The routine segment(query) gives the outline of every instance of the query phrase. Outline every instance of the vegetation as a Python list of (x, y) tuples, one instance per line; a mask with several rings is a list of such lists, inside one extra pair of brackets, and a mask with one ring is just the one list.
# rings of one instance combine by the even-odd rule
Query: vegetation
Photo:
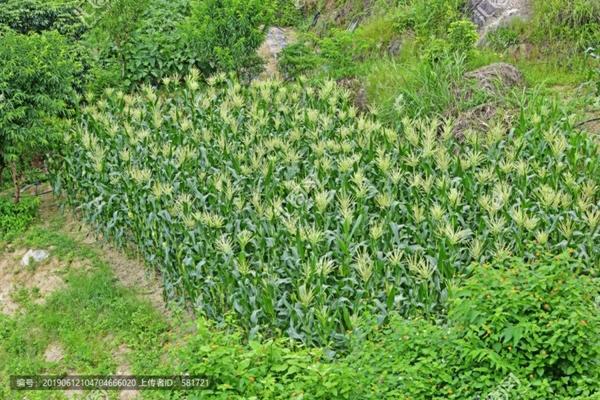
[(17, 205), (10, 200), (0, 196), (0, 240), (23, 230), (33, 221), (36, 216), (39, 205), (39, 201), (37, 199), (30, 197), (23, 198)]
[(54, 32), (28, 35), (22, 35), (7, 31), (0, 38), (0, 106), (0, 171), (6, 167), (10, 168), (13, 182), (16, 202), (20, 200), (20, 187), (24, 173), (35, 157), (42, 157), (56, 146), (56, 142), (60, 137), (60, 132), (66, 128), (66, 122), (60, 118), (66, 116), (70, 103), (73, 99), (73, 84), (78, 65), (72, 61), (69, 47), (62, 36)]
[(144, 12), (150, 4), (147, 0), (117, 0), (108, 3), (99, 18), (96, 31), (106, 36), (107, 43), (114, 52), (119, 63), (121, 72), (120, 79), (125, 79), (129, 61), (124, 48), (129, 42), (133, 33), (139, 25)]
[(528, 255), (536, 242), (553, 252), (571, 249), (591, 266), (599, 261), (598, 145), (584, 133), (577, 131), (554, 104), (544, 104), (516, 122), (510, 132), (497, 125), (485, 137), (469, 131), (463, 143), (456, 141), (450, 122), (405, 119), (398, 130), (386, 128), (370, 118), (358, 115), (348, 103), (348, 94), (329, 82), (319, 89), (299, 84), (283, 86), (270, 82), (255, 83), (248, 88), (216, 76), (207, 91), (198, 90), (198, 75), (191, 74), (184, 85), (170, 82), (168, 97), (158, 96), (150, 87), (136, 97), (108, 91), (106, 97), (87, 109), (78, 129), (70, 134), (61, 183), (92, 223), (120, 244), (135, 243), (149, 263), (162, 271), (168, 293), (191, 301), (211, 318), (221, 319), (230, 311), (253, 334), (282, 332), (307, 344), (335, 344), (367, 314), (384, 321), (392, 311), (407, 315), (417, 310), (428, 313), (443, 309), (448, 280), (465, 271), (466, 265), (507, 254)]
[(183, 34), (197, 58), (196, 65), (205, 77), (220, 71), (237, 71), (251, 75), (261, 63), (256, 51), (264, 40), (266, 30), (271, 20), (273, 13), (271, 1), (257, 0), (203, 0), (191, 2), (191, 15), (183, 22), (182, 29)]
[[(208, 377), (211, 386), (201, 391), (141, 391), (145, 399), (536, 399), (600, 400), (600, 347), (596, 338), (600, 325), (600, 149), (598, 115), (600, 108), (599, 6), (592, 0), (532, 0), (528, 23), (517, 20), (486, 32), (474, 25), (466, 0), (305, 0), (114, 0), (0, 0), (0, 399), (65, 399), (65, 392), (12, 392), (6, 385), (13, 374), (196, 374)], [(20, 197), (24, 187), (47, 180), (55, 186), (53, 196)], [(49, 258), (24, 267), (18, 262), (27, 251), (45, 248)], [(161, 275), (163, 285), (145, 282), (137, 270), (142, 262)], [(118, 399), (121, 393), (95, 391), (74, 397)], [(78, 230), (80, 218), (89, 224), (98, 241)], [(472, 71), (498, 61), (513, 63), (525, 76), (504, 65)], [(268, 79), (276, 63), (285, 81)], [(103, 242), (115, 244), (134, 258), (127, 258)], [(169, 304), (154, 296), (162, 290)]]
[[(48, 225), (37, 223), (21, 235), (10, 240), (9, 246), (27, 246), (35, 248), (51, 248), (51, 256), (64, 264), (60, 277), (65, 284), (45, 298), (38, 288), (21, 288), (15, 297), (21, 308), (19, 313), (10, 316), (0, 313), (0, 399), (22, 399), (24, 392), (10, 391), (9, 376), (19, 374), (61, 374), (74, 370), (82, 374), (106, 374), (115, 373), (119, 363), (126, 363), (138, 373), (144, 370), (149, 372), (160, 364), (159, 358), (162, 344), (167, 340), (168, 321), (146, 300), (140, 299), (135, 292), (118, 284), (111, 268), (103, 258), (100, 248), (84, 244), (65, 231), (65, 218), (53, 216)], [(27, 398), (32, 400), (67, 399), (65, 393), (60, 391), (26, 392)], [(60, 349), (60, 356), (50, 360), (45, 356), (46, 349), (53, 346)], [(131, 355), (123, 354), (124, 361), (116, 359), (114, 355), (127, 348)], [(91, 393), (88, 398), (99, 398), (100, 393)], [(2, 251), (2, 261), (7, 260), (7, 252)], [(5, 245), (4, 237), (0, 236), (0, 246)], [(25, 197), (21, 203), (24, 208)]]
[[(393, 316), (385, 327), (368, 324), (353, 332), (346, 354), (336, 356), (322, 348), (293, 348), (285, 338), (247, 340), (247, 335), (229, 318), (224, 326), (201, 318), (192, 332), (185, 321), (158, 313), (151, 305), (117, 282), (99, 247), (82, 243), (65, 232), (64, 218), (53, 217), (46, 225), (37, 224), (10, 244), (16, 246), (53, 247), (53, 255), (70, 267), (63, 271), (66, 287), (40, 302), (36, 290), (22, 290), (17, 297), (24, 311), (14, 316), (0, 316), (0, 395), (7, 399), (21, 398), (22, 393), (8, 391), (7, 380), (10, 374), (61, 373), (74, 367), (83, 374), (111, 374), (125, 361), (136, 374), (171, 374), (188, 373), (208, 376), (212, 384), (209, 389), (188, 393), (187, 398), (228, 399), (284, 399), (295, 398), (373, 400), (382, 398), (459, 399), (497, 395), (508, 392), (515, 399), (548, 398), (590, 400), (596, 398), (598, 346), (594, 339), (600, 325), (595, 298), (599, 293), (594, 278), (585, 274), (585, 265), (568, 254), (551, 256), (541, 253), (526, 261), (510, 257), (484, 264), (473, 264), (467, 277), (455, 282), (449, 293), (449, 310), (446, 322), (434, 323), (421, 318), (406, 320)], [(64, 399), (62, 392), (27, 392), (30, 399)], [(149, 399), (178, 398), (176, 393), (147, 391), (142, 394)], [(62, 349), (62, 357), (55, 361), (45, 360), (45, 352), (51, 345)], [(122, 357), (114, 358), (124, 347), (129, 351)], [(90, 265), (90, 269), (81, 269), (80, 264)], [(92, 392), (89, 397), (102, 395)]]
[(0, 3), (0, 31), (4, 29), (10, 29), (22, 34), (33, 33), (41, 33), (45, 31), (56, 30), (61, 34), (70, 38), (77, 39), (82, 37), (86, 30), (85, 26), (82, 22), (77, 8), (75, 4), (66, 2), (57, 4), (51, 2), (39, 0), (6, 0)]
[(492, 398), (508, 393), (513, 399), (591, 399), (596, 390), (599, 371), (597, 364), (600, 348), (594, 339), (600, 324), (594, 298), (598, 293), (598, 287), (589, 277), (581, 275), (582, 264), (566, 254), (554, 257), (541, 254), (526, 262), (519, 258), (507, 258), (488, 264), (473, 264), (471, 275), (456, 289), (449, 292), (448, 323), (437, 325), (422, 319), (404, 320), (393, 318), (385, 329), (372, 331), (367, 338), (357, 334), (348, 354), (331, 362), (322, 350), (302, 350), (290, 352), (283, 340), (243, 343), (243, 335), (237, 333), (215, 337), (212, 325), (200, 320), (198, 331), (186, 347), (177, 350), (172, 356), (180, 366), (180, 370), (209, 375), (212, 380), (221, 383), (197, 398), (239, 399), (257, 396), (266, 399), (281, 399), (309, 397), (316, 399), (439, 399)]

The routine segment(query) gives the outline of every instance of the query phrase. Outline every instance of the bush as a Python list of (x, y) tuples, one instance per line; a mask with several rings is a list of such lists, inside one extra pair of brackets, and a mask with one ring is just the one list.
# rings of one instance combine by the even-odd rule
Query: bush
[(124, 84), (129, 86), (130, 82), (127, 72), (131, 67), (130, 63), (133, 61), (129, 59), (130, 54), (126, 50), (126, 46), (131, 42), (133, 34), (139, 27), (142, 22), (142, 18), (150, 5), (150, 0), (115, 0), (108, 3), (97, 11), (96, 19), (97, 17), (96, 25), (88, 40), (94, 44), (94, 47), (99, 46), (101, 51), (105, 52), (102, 62), (110, 64), (115, 59), (119, 64), (121, 72), (120, 78), (125, 81)]
[(32, 197), (26, 197), (16, 204), (10, 200), (0, 196), (0, 240), (10, 235), (21, 232), (23, 230), (32, 222), (37, 215), (39, 204), (39, 199)]
[(364, 35), (362, 31), (352, 32), (333, 29), (330, 35), (322, 39), (312, 34), (306, 34), (296, 42), (283, 49), (279, 61), (279, 67), (284, 76), (288, 79), (297, 78), (302, 75), (309, 75), (339, 79), (354, 76), (360, 67), (360, 63), (370, 56), (375, 48), (375, 42), (373, 38)]
[(278, 67), (283, 76), (287, 79), (293, 79), (314, 71), (318, 68), (322, 61), (315, 51), (314, 41), (318, 39), (313, 37), (313, 41), (307, 40), (307, 38), (303, 38), (289, 45), (283, 49), (279, 57), (278, 63)]
[(408, 30), (412, 30), (421, 42), (427, 42), (431, 36), (438, 37), (444, 37), (446, 34), (451, 23), (460, 19), (462, 14), (462, 8), (465, 2), (464, 0), (410, 0), (399, 6), (396, 24), (397, 29), (401, 32)]
[(64, 121), (60, 118), (65, 116), (74, 93), (73, 84), (79, 67), (72, 59), (72, 49), (61, 35), (55, 32), (47, 32), (42, 34), (22, 35), (10, 31), (0, 36), (0, 104), (0, 167), (8, 166), (11, 170), (15, 191), (15, 198), (18, 203), (23, 171), (28, 168), (33, 158), (51, 151), (61, 130), (65, 128)]
[(181, 371), (208, 377), (213, 386), (199, 398), (234, 399), (249, 398), (272, 399), (344, 399), (367, 400), (390, 399), (487, 399), (508, 398), (517, 400), (558, 399), (597, 399), (598, 391), (600, 345), (595, 338), (600, 322), (595, 296), (599, 294), (599, 284), (580, 272), (586, 269), (575, 259), (565, 254), (555, 257), (543, 254), (528, 262), (518, 258), (508, 258), (488, 264), (475, 264), (471, 275), (450, 293), (448, 322), (436, 324), (421, 318), (409, 320), (392, 317), (389, 325), (383, 328), (366, 324), (354, 331), (348, 353), (335, 355), (322, 349), (297, 349), (285, 340), (253, 340), (246, 344), (244, 334), (235, 328), (227, 330), (201, 320), (197, 331), (184, 346), (173, 349), (171, 361)]
[(302, 18), (302, 11), (298, 8), (296, 0), (274, 0), (274, 11), (273, 25), (281, 27), (294, 26), (298, 24)]
[[(292, 349), (289, 345), (289, 341), (283, 339), (246, 342), (244, 334), (238, 330), (229, 331), (217, 330), (212, 323), (200, 320), (197, 331), (185, 346), (175, 349), (171, 354), (173, 364), (177, 366), (177, 372), (208, 377), (210, 388), (200, 391), (198, 399), (218, 399), (229, 400), (240, 399), (283, 400), (307, 398), (328, 400), (353, 398), (354, 385), (356, 374), (351, 366), (327, 362), (324, 349)], [(172, 373), (170, 366), (164, 373)]]
[(591, 394), (600, 378), (600, 344), (594, 339), (600, 328), (600, 317), (596, 302), (600, 287), (589, 277), (580, 274), (589, 269), (577, 260), (566, 255), (556, 257), (544, 256), (529, 262), (511, 258), (475, 268), (472, 276), (451, 295), (449, 318), (463, 348), (464, 366), (478, 372), (471, 376), (479, 382), (484, 381), (476, 375), (485, 374), (500, 376), (510, 372), (519, 376), (536, 394), (535, 398), (548, 398), (553, 397), (568, 398)]
[(505, 51), (510, 47), (519, 44), (521, 39), (519, 33), (511, 27), (500, 27), (488, 33), (485, 40), (487, 45), (491, 48), (497, 51)]
[(448, 40), (452, 51), (468, 55), (474, 48), (474, 46), (478, 39), (477, 27), (474, 23), (468, 20), (459, 20), (451, 23), (448, 29)]
[(334, 30), (331, 35), (321, 40), (319, 44), (320, 55), (323, 60), (322, 66), (326, 69), (327, 76), (337, 79), (351, 76), (355, 73), (358, 63), (366, 56), (371, 45), (368, 40), (348, 31)]
[(7, 0), (0, 3), (0, 27), (3, 26), (22, 34), (31, 33), (40, 33), (44, 31), (56, 30), (63, 35), (75, 39), (79, 39), (87, 30), (80, 17), (78, 8), (75, 3), (66, 2), (63, 4), (56, 4), (41, 0)]
[(133, 32), (129, 41), (125, 45), (123, 49), (128, 61), (126, 72), (127, 82), (135, 85), (146, 83), (158, 85), (164, 77), (187, 74), (190, 68), (194, 66), (199, 55), (193, 53), (178, 27), (190, 12), (188, 0), (153, 0), (141, 19), (139, 27)]
[(191, 5), (191, 15), (181, 24), (182, 34), (187, 44), (194, 53), (196, 60), (195, 64), (204, 76), (209, 76), (216, 72), (225, 71), (236, 71), (245, 76), (250, 76), (258, 72), (262, 63), (257, 51), (264, 40), (273, 15), (273, 5), (272, 1), (256, 0), (192, 0)]
[(433, 37), (431, 37), (429, 42), (423, 47), (422, 54), (422, 59), (427, 63), (432, 64), (436, 64), (444, 62), (450, 61), (452, 56), (450, 53), (450, 45), (448, 41), (444, 39)]
[(449, 399), (498, 398), (493, 395), (514, 399), (563, 399), (586, 398), (597, 393), (597, 383), (600, 378), (600, 345), (596, 339), (600, 324), (600, 316), (596, 302), (600, 288), (597, 283), (581, 272), (590, 268), (564, 253), (557, 257), (543, 255), (527, 262), (519, 258), (508, 258), (488, 265), (474, 264), (472, 276), (450, 293), (448, 326), (435, 326), (423, 320), (394, 320), (390, 327), (370, 340), (357, 343), (348, 357), (341, 363), (354, 367), (361, 380), (356, 386), (367, 388), (368, 394), (360, 398), (367, 399), (388, 398)]

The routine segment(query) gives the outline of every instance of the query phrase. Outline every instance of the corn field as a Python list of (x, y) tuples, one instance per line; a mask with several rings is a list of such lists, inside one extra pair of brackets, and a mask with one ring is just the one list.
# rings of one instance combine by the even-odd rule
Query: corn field
[(66, 136), (64, 168), (57, 181), (70, 200), (103, 235), (121, 245), (134, 244), (149, 265), (161, 271), (168, 297), (185, 301), (207, 317), (220, 320), (230, 315), (252, 335), (285, 335), (309, 345), (337, 343), (365, 317), (384, 321), (390, 312), (433, 314), (443, 309), (448, 290), (471, 269), (494, 258), (512, 255), (535, 257), (538, 251), (575, 253), (595, 273), (600, 261), (599, 146), (591, 137), (572, 128), (575, 121), (548, 117), (560, 111), (544, 105), (529, 118), (522, 116), (510, 133), (498, 125), (485, 134), (467, 133), (463, 140), (456, 140), (450, 121), (403, 119), (394, 130), (360, 114), (351, 104), (350, 95), (330, 81), (316, 87), (302, 81), (296, 83), (256, 82), (246, 87), (222, 75), (211, 78), (205, 87), (194, 72), (183, 81), (165, 78), (168, 96), (146, 87), (134, 96), (107, 89), (102, 99), (89, 99), (83, 117)]

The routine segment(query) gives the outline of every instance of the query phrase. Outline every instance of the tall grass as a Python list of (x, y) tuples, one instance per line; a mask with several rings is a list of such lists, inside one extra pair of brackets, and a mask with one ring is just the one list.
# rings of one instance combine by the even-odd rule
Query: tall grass
[(416, 59), (409, 59), (405, 62), (389, 59), (373, 63), (366, 77), (366, 87), (369, 98), (376, 107), (382, 118), (388, 122), (398, 122), (403, 116), (416, 117), (423, 117), (442, 116), (456, 113), (482, 103), (486, 98), (485, 94), (473, 88), (471, 96), (464, 96), (464, 91), (470, 84), (464, 80), (466, 65), (464, 56), (455, 54), (435, 63), (422, 62)]

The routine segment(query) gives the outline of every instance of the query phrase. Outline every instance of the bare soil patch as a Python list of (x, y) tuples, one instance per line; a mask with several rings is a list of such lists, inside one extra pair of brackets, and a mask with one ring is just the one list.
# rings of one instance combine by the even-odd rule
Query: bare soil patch
[(56, 362), (61, 361), (64, 357), (64, 351), (61, 345), (57, 343), (51, 343), (47, 348), (44, 353), (44, 359), (48, 362)]
[(65, 287), (63, 276), (69, 268), (81, 269), (86, 267), (85, 263), (72, 263), (66, 269), (64, 264), (50, 254), (49, 259), (39, 263), (35, 263), (26, 267), (21, 265), (21, 260), (23, 256), (29, 249), (22, 249), (9, 250), (0, 254), (0, 312), (9, 315), (15, 314), (20, 308), (20, 304), (15, 298), (20, 290), (24, 289), (33, 291), (35, 294), (34, 302), (42, 305), (46, 298), (52, 293)]
[(164, 314), (168, 314), (168, 307), (163, 295), (162, 281), (158, 273), (147, 268), (139, 257), (128, 255), (111, 245), (87, 225), (78, 220), (69, 210), (59, 210), (57, 200), (50, 195), (43, 199), (40, 211), (43, 220), (49, 220), (55, 213), (64, 213), (66, 221), (61, 231), (83, 245), (98, 247), (101, 251), (102, 258), (111, 268), (116, 277), (122, 285), (148, 300), (153, 306)]

